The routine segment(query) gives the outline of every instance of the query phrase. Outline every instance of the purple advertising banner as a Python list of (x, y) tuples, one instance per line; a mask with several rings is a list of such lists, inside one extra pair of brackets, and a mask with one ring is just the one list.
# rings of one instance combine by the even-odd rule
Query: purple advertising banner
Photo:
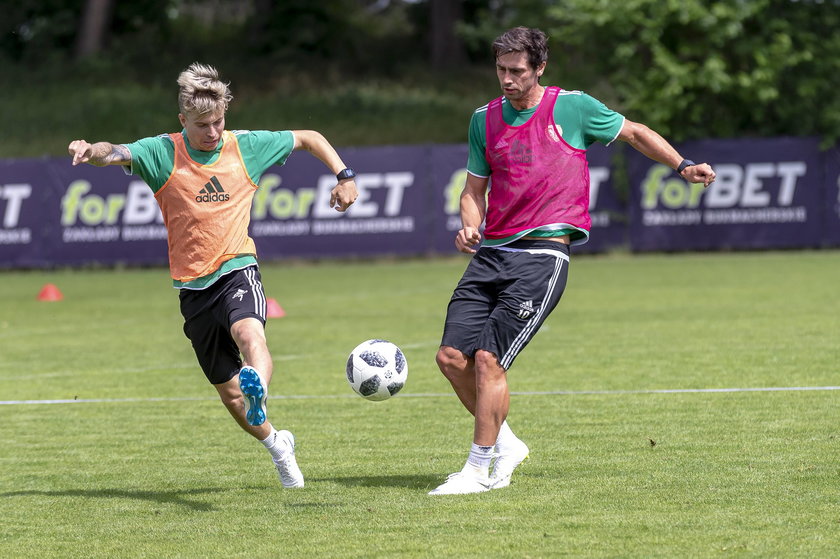
[(46, 245), (43, 238), (45, 226), (42, 210), (53, 202), (49, 198), (54, 192), (55, 178), (51, 176), (46, 160), (34, 160), (12, 160), (0, 161), (0, 266), (5, 267), (39, 267), (48, 257), (43, 253)]
[(306, 153), (294, 153), (283, 167), (272, 167), (263, 176), (252, 207), (251, 233), (261, 258), (364, 256), (396, 254), (421, 254), (429, 250), (429, 225), (432, 219), (427, 148), (415, 146), (402, 147), (362, 148), (339, 150), (343, 160), (357, 172), (356, 183), (359, 193), (357, 201), (344, 214), (329, 207), (330, 190), (336, 185), (335, 177), (320, 161)]
[(70, 265), (93, 263), (167, 264), (166, 232), (161, 214), (152, 190), (138, 177), (127, 175), (120, 166), (98, 168), (88, 165), (72, 166), (69, 158), (53, 160), (51, 167), (58, 180), (57, 195), (52, 197), (53, 202), (42, 209), (43, 217), (42, 226), (45, 230), (48, 246), (45, 252), (51, 265)]
[[(681, 145), (680, 151), (696, 160), (712, 162), (718, 178), (709, 189), (685, 183), (675, 172), (623, 146), (630, 186), (629, 199), (615, 188), (617, 147), (593, 146), (586, 155), (590, 166), (590, 211), (593, 223), (590, 242), (575, 250), (582, 252), (601, 252), (628, 245), (636, 251), (657, 251), (840, 246), (840, 148), (820, 152), (817, 139), (712, 140)], [(358, 201), (344, 214), (329, 207), (329, 194), (336, 180), (317, 159), (306, 153), (294, 153), (284, 166), (273, 166), (263, 176), (252, 207), (251, 233), (261, 259), (402, 255), (455, 254), (454, 237), (460, 227), (459, 200), (466, 176), (467, 146), (461, 144), (340, 149), (343, 159), (357, 171)], [(0, 161), (0, 269), (99, 264), (163, 265), (167, 264), (166, 233), (153, 193), (142, 181), (116, 167), (71, 166), (69, 157)]]
[(688, 183), (668, 167), (654, 162), (633, 151), (628, 156), (628, 170), (631, 187), (631, 245), (634, 250), (647, 251), (730, 249), (753, 249), (820, 246), (822, 237), (824, 164), (816, 138), (780, 138), (770, 139), (700, 141), (681, 145), (678, 150), (698, 162), (708, 162), (714, 166), (717, 178), (708, 189)]
[(828, 246), (840, 246), (840, 147), (834, 147), (825, 153), (826, 159), (825, 184), (825, 231), (824, 244)]
[(628, 225), (626, 196), (622, 200), (613, 183), (614, 169), (611, 160), (616, 148), (604, 146), (596, 143), (589, 148), (586, 153), (590, 174), (590, 192), (589, 209), (592, 222), (589, 241), (585, 244), (573, 248), (574, 253), (589, 253), (602, 252), (626, 245)]

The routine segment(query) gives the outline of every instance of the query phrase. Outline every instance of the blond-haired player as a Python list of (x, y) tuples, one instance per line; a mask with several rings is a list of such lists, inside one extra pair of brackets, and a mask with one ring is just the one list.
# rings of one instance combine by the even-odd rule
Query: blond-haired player
[(347, 167), (330, 143), (318, 132), (309, 130), (281, 131), (227, 131), (224, 118), (232, 97), (227, 84), (220, 80), (216, 68), (195, 62), (179, 75), (178, 115), (182, 131), (144, 138), (128, 144), (90, 143), (81, 139), (72, 141), (68, 148), (73, 164), (118, 165), (143, 179), (155, 193), (167, 229), (170, 273), (179, 295), (185, 335), (190, 339), (203, 372), (218, 392), (224, 405), (242, 429), (262, 442), (272, 456), (283, 486), (293, 488), (304, 487), (304, 479), (295, 459), (293, 434), (286, 430), (277, 431), (266, 419), (266, 398), (274, 367), (265, 336), (266, 302), (253, 240), (248, 235), (251, 206), (261, 175), (272, 165), (283, 165), (293, 150), (305, 149), (322, 161), (336, 176), (337, 185), (331, 191), (330, 206), (343, 213), (358, 197), (353, 170)]

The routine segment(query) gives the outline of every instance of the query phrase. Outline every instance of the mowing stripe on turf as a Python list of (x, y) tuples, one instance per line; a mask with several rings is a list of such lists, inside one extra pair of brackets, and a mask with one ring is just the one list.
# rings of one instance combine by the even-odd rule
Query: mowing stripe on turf
[[(770, 392), (823, 391), (831, 391), (840, 390), (840, 386), (815, 386), (813, 387), (753, 387), (731, 388), (679, 389), (625, 390), (546, 391), (530, 391), (510, 392), (514, 396), (541, 396), (564, 395), (568, 396), (583, 395), (629, 395), (662, 394), (717, 393)], [(218, 398), (206, 397), (184, 398), (164, 398), (109, 398), (75, 399), (31, 400), (14, 400), (0, 401), (0, 405), (32, 405), (55, 404), (97, 403), (129, 403), (195, 401), (214, 401)], [(342, 394), (340, 395), (279, 395), (269, 396), (269, 399), (285, 400), (302, 399), (318, 399), (359, 398), (354, 394)], [(445, 397), (454, 396), (454, 393), (419, 393), (415, 394), (400, 394), (399, 398)]]

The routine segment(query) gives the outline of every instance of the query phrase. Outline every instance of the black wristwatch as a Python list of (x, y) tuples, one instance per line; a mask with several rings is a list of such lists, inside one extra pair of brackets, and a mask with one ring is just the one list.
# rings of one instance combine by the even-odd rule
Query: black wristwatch
[(336, 175), (337, 181), (347, 180), (355, 177), (356, 173), (350, 168), (345, 168)]
[(689, 159), (683, 159), (682, 161), (677, 168), (677, 172), (681, 175), (682, 173), (687, 167), (697, 165), (695, 162)]

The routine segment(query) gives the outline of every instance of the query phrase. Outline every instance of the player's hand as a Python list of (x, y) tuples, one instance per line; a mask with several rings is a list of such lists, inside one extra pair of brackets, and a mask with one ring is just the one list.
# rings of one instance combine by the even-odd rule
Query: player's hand
[(354, 179), (342, 180), (331, 192), (330, 206), (340, 212), (344, 212), (355, 202), (358, 197), (358, 193)]
[(473, 254), (477, 251), (473, 247), (477, 246), (481, 240), (481, 235), (477, 229), (472, 227), (463, 227), (457, 234), (455, 240), (455, 247), (461, 252), (469, 254)]
[(680, 175), (687, 181), (691, 183), (703, 183), (704, 187), (708, 187), (715, 179), (716, 175), (711, 166), (706, 163), (699, 164), (686, 167)]
[(85, 163), (89, 161), (92, 155), (92, 145), (84, 140), (73, 140), (68, 147), (69, 154), (73, 157), (72, 161), (72, 165), (77, 165), (80, 163)]

